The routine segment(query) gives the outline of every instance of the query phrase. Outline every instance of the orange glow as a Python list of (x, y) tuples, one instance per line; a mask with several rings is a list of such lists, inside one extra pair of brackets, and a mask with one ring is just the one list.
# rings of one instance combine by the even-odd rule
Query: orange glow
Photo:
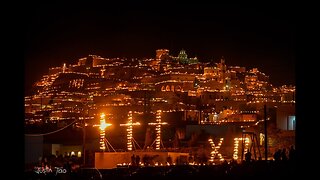
[(100, 132), (100, 148), (101, 150), (105, 150), (106, 146), (105, 141), (104, 143), (105, 139), (105, 129), (113, 124), (106, 123), (105, 120), (105, 114), (103, 113), (101, 113), (100, 118), (101, 118), (100, 121), (100, 126), (99, 124)]
[(132, 118), (132, 111), (129, 111), (128, 116), (128, 123), (124, 124), (120, 124), (120, 126), (127, 126), (127, 149), (128, 151), (132, 151), (133, 149), (132, 150), (133, 144), (133, 126), (137, 125), (141, 125), (140, 124), (139, 122), (133, 123)]
[(148, 123), (148, 125), (155, 125), (156, 127), (156, 141), (155, 139), (156, 146), (156, 150), (160, 150), (161, 140), (161, 125), (165, 125), (168, 123), (166, 122), (161, 122), (161, 112), (162, 112), (161, 110), (157, 110), (156, 115), (156, 123)]

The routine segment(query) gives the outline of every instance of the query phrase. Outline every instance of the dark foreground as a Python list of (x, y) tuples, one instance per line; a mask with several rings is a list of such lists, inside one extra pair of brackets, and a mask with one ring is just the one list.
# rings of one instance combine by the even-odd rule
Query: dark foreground
[(25, 172), (25, 179), (30, 180), (62, 179), (65, 180), (88, 180), (99, 179), (106, 180), (137, 179), (179, 179), (202, 178), (219, 179), (223, 180), (242, 179), (272, 179), (281, 177), (288, 178), (296, 177), (303, 170), (296, 168), (296, 163), (290, 161), (284, 162), (266, 161), (257, 161), (253, 162), (244, 162), (240, 164), (232, 163), (226, 163), (219, 165), (204, 165), (200, 166), (186, 165), (173, 166), (141, 167), (121, 167), (113, 169), (100, 169), (100, 170), (93, 168), (80, 168), (74, 171), (66, 172), (65, 173), (60, 170), (60, 172), (38, 173), (31, 171)]

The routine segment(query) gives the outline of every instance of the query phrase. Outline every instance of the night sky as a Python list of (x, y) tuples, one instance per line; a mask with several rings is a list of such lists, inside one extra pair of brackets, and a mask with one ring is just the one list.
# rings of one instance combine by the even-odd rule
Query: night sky
[(257, 67), (261, 71), (270, 76), (271, 83), (275, 85), (295, 84), (295, 41), (296, 35), (294, 10), (288, 7), (256, 6), (249, 7), (245, 6), (220, 4), (200, 4), (183, 2), (171, 4), (167, 2), (148, 4), (134, 1), (130, 3), (115, 4), (42, 4), (28, 8), (24, 14), (24, 27), (23, 32), (24, 36), (25, 78), (25, 90), (29, 89), (33, 83), (47, 73), (49, 67), (61, 66), (64, 62), (73, 64), (77, 63), (78, 58), (85, 57), (90, 54), (94, 54), (109, 58), (115, 57), (140, 58), (155, 58), (155, 50), (161, 48), (169, 49), (171, 55), (177, 56), (181, 49), (185, 49), (189, 57), (197, 56), (202, 62), (213, 60), (218, 61), (221, 56), (225, 57), (227, 65), (237, 65), (249, 68)]

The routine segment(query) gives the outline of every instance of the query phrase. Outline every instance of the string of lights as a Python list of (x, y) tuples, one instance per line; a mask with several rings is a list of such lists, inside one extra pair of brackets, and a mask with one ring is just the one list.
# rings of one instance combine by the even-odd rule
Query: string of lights
[(129, 111), (128, 114), (128, 123), (124, 124), (120, 124), (120, 126), (127, 126), (127, 149), (128, 151), (132, 151), (133, 149), (132, 150), (135, 140), (134, 142), (133, 133), (133, 126), (140, 125), (140, 123), (138, 122), (133, 123), (132, 118), (132, 111)]
[(65, 129), (78, 121), (80, 120), (76, 120), (74, 121), (68, 125), (62, 128), (51, 132), (39, 134), (25, 134), (25, 136), (42, 136), (56, 133)]

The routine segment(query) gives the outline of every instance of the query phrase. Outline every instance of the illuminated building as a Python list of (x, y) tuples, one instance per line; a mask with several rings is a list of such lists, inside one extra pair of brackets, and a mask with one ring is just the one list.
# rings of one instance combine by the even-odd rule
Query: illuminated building
[[(201, 63), (195, 58), (189, 58), (185, 50), (181, 50), (178, 57), (169, 56), (169, 49), (157, 49), (155, 58), (134, 59), (120, 58), (106, 58), (95, 55), (91, 55), (78, 59), (75, 64), (63, 64), (63, 66), (49, 68), (49, 72), (42, 77), (39, 81), (35, 82), (35, 93), (25, 98), (26, 123), (57, 122), (61, 125), (84, 117), (93, 122), (98, 113), (105, 110), (112, 110), (116, 112), (127, 111), (134, 109), (135, 113), (141, 113), (148, 112), (152, 114), (156, 114), (157, 109), (162, 109), (164, 114), (168, 112), (177, 114), (194, 111), (199, 113), (193, 119), (192, 123), (197, 122), (207, 124), (212, 122), (221, 123), (216, 120), (206, 120), (213, 117), (214, 112), (218, 114), (223, 110), (232, 108), (235, 114), (223, 123), (231, 123), (237, 119), (242, 121), (251, 119), (240, 113), (240, 107), (245, 106), (251, 106), (255, 110), (261, 108), (262, 103), (269, 102), (273, 106), (279, 106), (283, 104), (295, 104), (295, 86), (287, 86), (274, 87), (269, 81), (269, 77), (255, 68), (248, 70), (244, 67), (236, 66), (228, 67), (224, 58), (219, 59), (219, 63)], [(188, 118), (179, 116), (177, 122), (183, 121)], [(113, 113), (116, 118), (121, 119), (119, 114)], [(154, 66), (162, 66), (161, 71)], [(296, 112), (292, 112), (289, 116), (293, 116)], [(291, 130), (294, 125), (289, 125)], [(281, 129), (285, 129), (283, 124)]]
[(228, 68), (232, 71), (234, 71), (238, 73), (245, 73), (246, 72), (246, 68), (245, 67), (235, 66), (231, 66)]
[(184, 49), (180, 50), (180, 51), (178, 55), (179, 56), (174, 59), (177, 59), (178, 62), (182, 64), (191, 64), (198, 63), (198, 61), (197, 57), (192, 58), (188, 58), (188, 55), (187, 55), (185, 50)]
[(183, 64), (188, 64), (188, 58), (186, 53), (184, 49), (182, 49), (179, 53), (178, 58), (179, 62)]
[(204, 69), (204, 73), (203, 75), (208, 79), (214, 79), (214, 77), (216, 81), (218, 79), (216, 79), (218, 76), (218, 69), (215, 67), (205, 67)]
[[(219, 59), (219, 63), (203, 63), (194, 58), (189, 58), (185, 50), (181, 50), (178, 57), (169, 56), (169, 49), (157, 49), (155, 58), (106, 58), (95, 55), (91, 55), (79, 59), (73, 64), (63, 64), (62, 66), (49, 68), (49, 72), (35, 83), (35, 93), (25, 97), (25, 114), (26, 132), (33, 131), (33, 127), (38, 126), (45, 127), (53, 124), (58, 128), (62, 128), (75, 121), (81, 122), (85, 119), (89, 126), (100, 121), (101, 132), (96, 131), (96, 136), (100, 135), (100, 143), (96, 142), (96, 151), (108, 149), (104, 126), (108, 124), (99, 116), (100, 112), (107, 112), (112, 115), (112, 122), (123, 122), (126, 130), (125, 144), (121, 137), (116, 137), (124, 130), (120, 127), (112, 128), (111, 134), (117, 138), (117, 148), (122, 148), (130, 152), (135, 149), (133, 134), (133, 127), (139, 123), (133, 122), (132, 113), (143, 124), (154, 118), (156, 122), (148, 124), (155, 126), (156, 137), (154, 141), (155, 149), (158, 153), (163, 146), (162, 141), (163, 129), (162, 125), (169, 123), (173, 128), (168, 128), (168, 132), (177, 127), (181, 128), (185, 135), (177, 140), (185, 141), (195, 133), (200, 134), (203, 129), (209, 134), (221, 137), (229, 133), (228, 128), (238, 133), (247, 128), (255, 128), (259, 127), (263, 114), (262, 107), (266, 102), (270, 108), (275, 108), (272, 118), (278, 130), (291, 132), (295, 130), (295, 86), (286, 85), (277, 87), (272, 85), (269, 81), (269, 77), (255, 68), (248, 70), (244, 67), (236, 66), (228, 67), (224, 58)], [(214, 158), (223, 159), (219, 147), (214, 144), (210, 150), (215, 154)], [(238, 159), (237, 149), (231, 148), (230, 158)], [(77, 130), (81, 127), (81, 123), (76, 122), (70, 131)], [(163, 145), (171, 144), (175, 137), (166, 138)], [(140, 129), (134, 132), (139, 143), (145, 141), (138, 136)], [(174, 132), (165, 135), (170, 137)], [(183, 142), (181, 149), (187, 143)], [(122, 112), (129, 112), (128, 116)], [(209, 143), (206, 136), (205, 143)]]
[(265, 90), (268, 85), (269, 77), (267, 76), (263, 73), (257, 70), (259, 69), (256, 68), (254, 68), (250, 70), (245, 77), (245, 79), (244, 81), (246, 85), (247, 90)]
[(296, 128), (296, 121), (295, 110), (295, 106), (294, 106), (290, 104), (285, 104), (277, 106), (276, 111), (276, 125), (278, 129), (285, 130), (295, 130)]
[(164, 60), (165, 59), (169, 57), (169, 50), (167, 49), (157, 49), (156, 52), (156, 59)]

